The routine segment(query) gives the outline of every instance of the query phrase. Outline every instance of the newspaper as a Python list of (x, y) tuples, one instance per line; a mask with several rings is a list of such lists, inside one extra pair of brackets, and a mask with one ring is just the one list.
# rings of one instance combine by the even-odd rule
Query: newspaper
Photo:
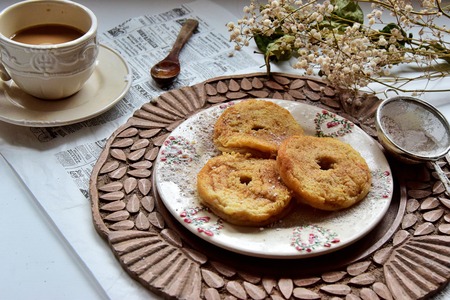
[[(184, 20), (191, 17), (199, 21), (199, 27), (181, 53), (182, 71), (172, 88), (192, 85), (213, 77), (242, 72), (246, 69), (260, 65), (249, 52), (239, 51), (230, 56), (234, 46), (230, 42), (225, 24), (236, 17), (214, 4), (204, 1), (197, 1), (156, 14), (140, 16), (124, 21), (113, 28), (99, 34), (99, 42), (117, 51), (127, 62), (132, 71), (132, 86), (123, 99), (110, 110), (95, 118), (73, 125), (54, 127), (22, 127), (5, 123), (0, 125), (0, 153), (20, 177), (43, 209), (98, 282), (110, 299), (139, 299), (153, 296), (125, 273), (106, 244), (94, 230), (90, 211), (89, 192), (89, 181), (92, 170), (109, 136), (131, 116), (133, 112), (165, 91), (158, 87), (151, 79), (149, 73), (150, 68), (168, 54)], [(221, 13), (210, 14), (211, 9)]]

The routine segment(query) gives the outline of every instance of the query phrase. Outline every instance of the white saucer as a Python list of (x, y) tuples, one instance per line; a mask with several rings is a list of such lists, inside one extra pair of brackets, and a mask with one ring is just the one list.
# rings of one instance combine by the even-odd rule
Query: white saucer
[(43, 100), (27, 94), (19, 89), (12, 81), (6, 82), (0, 82), (0, 120), (5, 122), (23, 126), (36, 127), (47, 127), (67, 125), (87, 120), (100, 114), (113, 107), (128, 91), (131, 85), (132, 80), (131, 75), (131, 70), (126, 62), (117, 52), (110, 48), (100, 44), (96, 70), (94, 72), (83, 88), (79, 92), (72, 96), (61, 100)]
[(162, 146), (155, 167), (155, 181), (160, 196), (165, 205), (177, 220), (197, 236), (220, 247), (239, 253), (252, 256), (270, 258), (304, 258), (326, 254), (350, 245), (370, 232), (384, 216), (391, 202), (393, 190), (393, 180), (390, 167), (384, 155), (376, 141), (358, 127), (346, 119), (320, 108), (292, 101), (278, 100), (271, 100), (289, 110), (308, 135), (330, 136), (349, 143), (364, 157), (372, 173), (372, 188), (368, 195), (360, 203), (342, 211), (332, 212), (322, 211), (299, 205), (296, 210), (282, 220), (264, 228), (252, 228), (236, 226), (223, 221), (201, 205), (197, 194), (196, 183), (196, 176), (208, 159), (219, 154), (212, 141), (214, 123), (230, 103), (211, 107), (194, 115), (174, 130)]

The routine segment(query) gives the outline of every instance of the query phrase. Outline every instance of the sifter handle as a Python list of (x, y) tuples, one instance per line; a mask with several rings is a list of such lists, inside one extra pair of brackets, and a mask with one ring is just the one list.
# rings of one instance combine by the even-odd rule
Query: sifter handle
[(442, 169), (436, 161), (432, 161), (432, 164), (440, 180), (443, 184), (447, 195), (450, 196), (450, 181)]

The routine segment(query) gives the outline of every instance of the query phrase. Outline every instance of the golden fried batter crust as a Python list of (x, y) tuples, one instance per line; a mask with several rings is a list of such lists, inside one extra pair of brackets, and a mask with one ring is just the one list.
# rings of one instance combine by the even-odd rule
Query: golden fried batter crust
[(197, 179), (197, 189), (201, 202), (212, 210), (219, 217), (232, 224), (248, 226), (260, 226), (270, 224), (284, 216), (287, 212), (291, 199), (291, 192), (281, 181), (275, 160), (255, 158), (237, 153), (224, 153), (224, 154), (210, 159), (198, 174)]
[(226, 152), (253, 153), (251, 154), (262, 157), (275, 157), (280, 143), (289, 136), (303, 134), (303, 128), (298, 124), (289, 111), (278, 105), (272, 102), (263, 100), (249, 99), (240, 102), (226, 109), (215, 123), (213, 140), (219, 150)]
[(363, 199), (371, 189), (371, 173), (366, 162), (357, 151), (348, 144), (333, 138), (322, 138), (311, 136), (294, 136), (285, 140), (280, 146), (277, 158), (277, 164), (283, 181), (295, 194), (300, 201), (318, 209), (333, 211), (347, 208)]

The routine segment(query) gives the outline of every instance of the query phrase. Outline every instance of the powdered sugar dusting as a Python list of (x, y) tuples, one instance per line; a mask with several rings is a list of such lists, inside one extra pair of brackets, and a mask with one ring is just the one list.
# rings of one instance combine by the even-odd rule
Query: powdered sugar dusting
[(440, 118), (431, 111), (420, 105), (409, 101), (398, 100), (387, 103), (383, 110), (381, 118), (381, 124), (390, 140), (403, 149), (413, 154), (425, 157), (434, 157), (440, 155), (447, 148), (450, 143), (446, 129)]
[[(301, 258), (319, 255), (347, 246), (363, 236), (373, 228), (383, 216), (388, 207), (392, 196), (393, 184), (389, 166), (377, 144), (359, 128), (340, 116), (325, 112), (319, 108), (290, 101), (272, 100), (276, 103), (288, 109), (307, 134), (317, 134), (317, 116), (327, 115), (326, 122), (319, 122), (341, 134), (334, 134), (335, 138), (344, 139), (364, 156), (372, 173), (372, 188), (367, 197), (358, 204), (346, 210), (335, 212), (326, 212), (299, 205), (290, 215), (264, 228), (253, 228), (237, 226), (224, 222), (200, 204), (196, 190), (197, 174), (209, 159), (220, 154), (213, 142), (213, 131), (216, 120), (231, 103), (212, 107), (196, 114), (176, 128), (162, 146), (155, 167), (155, 178), (158, 191), (165, 205), (178, 221), (196, 235), (214, 244), (229, 250), (253, 256), (277, 258)], [(326, 125), (332, 121), (332, 126)]]

